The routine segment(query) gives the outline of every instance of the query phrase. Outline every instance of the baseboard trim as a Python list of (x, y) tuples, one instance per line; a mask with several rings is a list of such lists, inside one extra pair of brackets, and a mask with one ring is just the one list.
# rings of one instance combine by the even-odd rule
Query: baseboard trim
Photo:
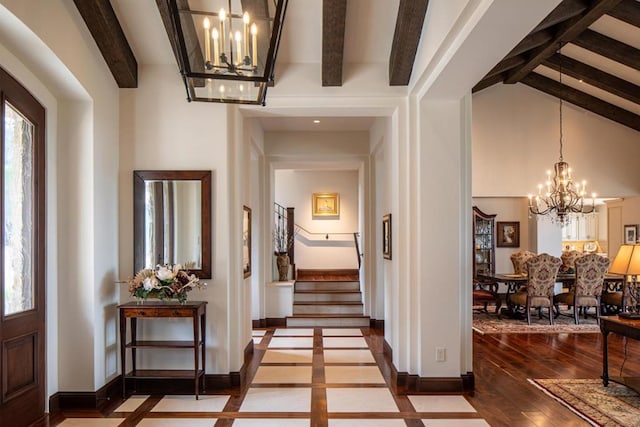
[(404, 372), (398, 372), (392, 361), (392, 349), (385, 339), (383, 342), (383, 354), (390, 368), (390, 379), (391, 385), (397, 394), (454, 394), (473, 393), (475, 386), (475, 381), (473, 372), (468, 372), (458, 377), (422, 377)]
[(256, 320), (252, 320), (252, 328), (266, 328), (267, 326), (266, 319), (254, 319)]
[(377, 330), (384, 331), (384, 320), (378, 320), (371, 318), (370, 321), (370, 328)]
[(122, 377), (119, 375), (104, 386), (95, 392), (58, 392), (49, 397), (49, 412), (54, 413), (67, 410), (102, 410), (113, 400), (121, 398), (122, 382)]

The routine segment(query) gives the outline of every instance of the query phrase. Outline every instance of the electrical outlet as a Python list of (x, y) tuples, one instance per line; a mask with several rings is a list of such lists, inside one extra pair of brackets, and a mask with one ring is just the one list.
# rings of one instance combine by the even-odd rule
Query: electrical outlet
[(442, 347), (436, 347), (436, 362), (445, 362), (446, 360), (446, 348)]

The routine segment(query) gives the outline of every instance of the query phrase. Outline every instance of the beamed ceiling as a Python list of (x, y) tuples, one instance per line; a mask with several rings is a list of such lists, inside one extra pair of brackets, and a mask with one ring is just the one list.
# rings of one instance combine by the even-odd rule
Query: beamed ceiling
[[(640, 0), (564, 0), (475, 85), (472, 92), (478, 92), (499, 83), (508, 84), (521, 83), (634, 129), (640, 131)], [(137, 87), (137, 63), (109, 0), (73, 0), (80, 12), (120, 87)], [(388, 85), (393, 86), (408, 85), (413, 67), (429, 3), (429, 0), (399, 0), (394, 32), (388, 60)], [(347, 0), (322, 0), (321, 80), (323, 86), (341, 86), (343, 82), (345, 36), (348, 32)], [(155, 0), (173, 49), (175, 40), (168, 18), (168, 0)], [(178, 0), (182, 7), (187, 5), (187, 0)], [(564, 77), (559, 83), (560, 68)], [(252, 3), (259, 0), (243, 0)]]

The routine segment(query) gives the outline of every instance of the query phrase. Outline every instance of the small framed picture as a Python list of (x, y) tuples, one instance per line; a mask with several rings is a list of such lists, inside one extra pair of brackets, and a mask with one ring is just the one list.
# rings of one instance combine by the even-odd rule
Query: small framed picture
[(312, 202), (312, 213), (313, 217), (339, 217), (339, 193), (313, 193)]
[(638, 237), (638, 225), (625, 225), (624, 228), (624, 243), (632, 245), (637, 243), (636, 242)]
[(497, 247), (520, 247), (520, 224), (516, 220), (511, 222), (497, 222), (497, 241), (496, 243)]
[(382, 228), (382, 240), (383, 258), (390, 260), (392, 259), (392, 231), (391, 214), (383, 215)]
[(243, 258), (243, 268), (244, 278), (251, 277), (251, 210), (248, 206), (243, 206), (243, 234), (242, 238)]

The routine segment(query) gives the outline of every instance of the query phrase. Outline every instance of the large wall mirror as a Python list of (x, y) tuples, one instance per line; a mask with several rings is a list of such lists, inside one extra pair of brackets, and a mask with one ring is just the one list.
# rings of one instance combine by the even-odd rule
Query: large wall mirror
[(194, 263), (192, 270), (199, 278), (206, 279), (211, 278), (211, 171), (134, 171), (134, 273), (144, 268), (152, 268), (159, 264)]

